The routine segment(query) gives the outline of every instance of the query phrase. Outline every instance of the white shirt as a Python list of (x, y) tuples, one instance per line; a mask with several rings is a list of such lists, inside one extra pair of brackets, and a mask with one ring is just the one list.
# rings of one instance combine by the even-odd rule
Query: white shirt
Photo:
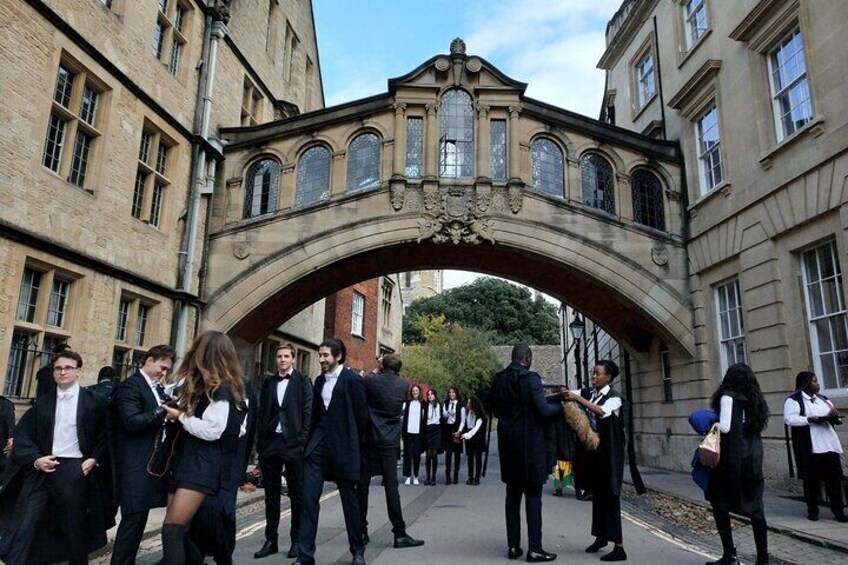
[(801, 392), (806, 416), (801, 416), (799, 403), (791, 398), (787, 398), (784, 404), (784, 422), (788, 425), (794, 427), (809, 426), (812, 446), (812, 452), (818, 454), (832, 452), (842, 454), (843, 450), (837, 434), (832, 425), (828, 423), (810, 424), (808, 417), (813, 416), (827, 416), (830, 412), (832, 405), (829, 401), (817, 396), (811, 396), (803, 392)]
[(462, 435), (462, 438), (466, 440), (471, 439), (477, 432), (480, 428), (482, 424), (482, 419), (478, 418), (475, 413), (469, 410), (466, 415), (464, 425), (468, 427), (468, 432)]
[(140, 369), (140, 372), (145, 379), (153, 394), (160, 404), (163, 400), (159, 395), (156, 388), (159, 383), (157, 380), (153, 379), (145, 373), (143, 369)]
[(197, 438), (207, 441), (213, 441), (219, 439), (226, 427), (229, 414), (229, 401), (225, 400), (213, 401), (205, 410), (201, 418), (194, 416), (188, 416), (184, 413), (178, 418), (186, 431)]
[[(276, 390), (277, 396), (278, 405), (282, 406), (283, 401), (293, 370), (291, 368), (287, 373), (280, 375), (278, 372), (278, 376), (287, 376), (290, 378), (285, 378), (278, 382)], [(276, 433), (282, 433), (282, 427), (280, 422), (276, 429)]]
[(427, 419), (426, 423), (428, 426), (436, 424), (437, 425), (441, 423), (441, 412), (439, 403), (434, 406), (428, 402), (427, 407), (428, 405)]
[[(600, 407), (604, 412), (601, 418), (606, 418), (613, 414), (618, 415), (620, 409), (622, 405), (622, 399), (617, 397), (613, 397), (607, 399)], [(590, 402), (595, 404), (602, 398), (609, 394), (610, 390), (610, 386), (608, 385), (599, 390), (594, 390)]]
[(420, 426), (421, 402), (417, 400), (412, 400), (408, 402), (409, 408), (408, 413), (409, 415), (406, 432), (410, 434), (417, 434), (421, 433)]
[(322, 389), (322, 397), (325, 409), (328, 409), (332, 398), (333, 390), (343, 369), (343, 365), (339, 364), (332, 373), (325, 374), (325, 383)]
[(57, 397), (53, 436), (53, 442), (51, 454), (57, 457), (70, 458), (82, 458), (77, 431), (77, 416), (80, 386), (78, 382), (65, 391), (57, 388)]
[[(456, 423), (458, 414), (462, 412), (462, 407), (458, 412), (457, 408), (458, 400), (449, 400), (447, 404), (446, 417), (446, 423), (451, 425)], [(453, 412), (453, 414), (450, 413)]]

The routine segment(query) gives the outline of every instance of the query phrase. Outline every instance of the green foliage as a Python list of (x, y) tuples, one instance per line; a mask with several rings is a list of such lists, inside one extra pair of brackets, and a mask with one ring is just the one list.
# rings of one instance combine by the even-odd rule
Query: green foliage
[(424, 316), (431, 320), (437, 316), (444, 316), (445, 323), (449, 325), (458, 324), (466, 328), (473, 328), (485, 334), (492, 345), (512, 345), (521, 342), (531, 345), (552, 345), (560, 343), (559, 319), (556, 307), (539, 296), (534, 301), (529, 290), (496, 278), (481, 278), (471, 283), (448, 290), (437, 296), (417, 300), (410, 304), (404, 317), (403, 328), (403, 341), (408, 344), (425, 342), (424, 328), (419, 319)]
[(457, 324), (448, 326), (444, 326), (431, 332), (428, 340), (424, 343), (405, 346), (402, 351), (403, 368), (401, 374), (415, 382), (425, 384), (437, 391), (440, 401), (444, 401), (449, 386), (457, 386), (463, 398), (474, 393), (486, 397), (492, 375), (501, 368), (489, 346), (485, 336), (478, 330), (464, 328)]

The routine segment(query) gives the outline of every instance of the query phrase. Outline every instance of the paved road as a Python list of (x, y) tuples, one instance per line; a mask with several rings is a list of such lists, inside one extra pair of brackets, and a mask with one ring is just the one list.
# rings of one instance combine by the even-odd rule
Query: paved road
[[(423, 547), (403, 550), (393, 550), (391, 527), (388, 522), (382, 489), (377, 478), (373, 483), (369, 508), (371, 543), (366, 550), (366, 560), (374, 565), (461, 564), (507, 563), (503, 506), (504, 489), (499, 477), (497, 454), (493, 453), (489, 465), (489, 473), (478, 486), (401, 486), (401, 496), (409, 533), (428, 542)], [(548, 484), (543, 504), (543, 543), (545, 548), (560, 555), (558, 562), (574, 564), (599, 563), (599, 555), (587, 555), (583, 550), (592, 540), (589, 532), (591, 505), (574, 499), (570, 493), (562, 498), (553, 497)], [(663, 564), (687, 565), (703, 564), (711, 555), (678, 540), (635, 517), (625, 516), (623, 527), (629, 563), (654, 565)], [(316, 559), (320, 563), (350, 563), (339, 497), (328, 483), (322, 504)], [(264, 520), (262, 503), (240, 508), (238, 522), (238, 540), (234, 558), (236, 563), (276, 564), (292, 562), (279, 555), (258, 561), (251, 556), (262, 545)], [(151, 565), (162, 555), (157, 537), (143, 543), (138, 561), (139, 565)], [(288, 508), (284, 506), (280, 533), (287, 530), (290, 518)], [(105, 556), (96, 563), (107, 563)], [(526, 551), (526, 538), (522, 543)]]

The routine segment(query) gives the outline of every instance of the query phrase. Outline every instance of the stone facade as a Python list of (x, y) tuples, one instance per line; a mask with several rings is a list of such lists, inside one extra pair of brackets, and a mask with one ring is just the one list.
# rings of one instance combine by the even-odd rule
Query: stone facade
[[(685, 418), (691, 411), (704, 407), (730, 361), (745, 360), (754, 369), (774, 415), (765, 434), (767, 474), (781, 478), (789, 475), (782, 419), (784, 397), (794, 388), (794, 375), (801, 370), (815, 370), (827, 394), (843, 412), (848, 404), (848, 378), (844, 360), (848, 346), (842, 267), (846, 262), (845, 231), (848, 226), (845, 189), (848, 172), (848, 132), (845, 94), (848, 81), (842, 48), (848, 38), (848, 31), (838, 23), (848, 19), (848, 4), (839, 0), (741, 0), (737, 2), (626, 0), (607, 28), (607, 49), (598, 66), (607, 70), (607, 87), (601, 116), (621, 127), (679, 141), (685, 158), (685, 203), (688, 220), (687, 252), (691, 269), (688, 285), (694, 316), (695, 356), (681, 355), (671, 343), (666, 371), (661, 368), (663, 340), (654, 340), (651, 355), (634, 358), (634, 390), (637, 439), (641, 457), (683, 469), (696, 442)], [(793, 109), (786, 121), (779, 116), (782, 99), (790, 100)], [(645, 74), (646, 58), (652, 58), (653, 76), (650, 89)], [(663, 373), (671, 380), (672, 397), (664, 400)], [(720, 170), (706, 174), (706, 165), (718, 162)], [(699, 145), (699, 137), (719, 145)], [(839, 430), (844, 444), (848, 439), (845, 430)], [(776, 73), (781, 61), (791, 63)]]
[(398, 274), (401, 284), (401, 292), (404, 313), (411, 303), (421, 298), (428, 298), (440, 294), (443, 290), (443, 270), (437, 270), (417, 271), (410, 271)]
[[(533, 361), (530, 369), (540, 374), (544, 386), (549, 387), (564, 385), (564, 378), (562, 358), (562, 348), (558, 345), (535, 345), (530, 347), (533, 353)], [(505, 367), (510, 364), (511, 360), (512, 346), (493, 346), (492, 350), (501, 365)]]
[[(234, 1), (230, 15), (220, 9), (225, 3), (170, 0), (160, 13), (162, 2), (115, 0), (110, 8), (94, 0), (14, 0), (4, 3), (4, 38), (0, 45), (4, 78), (0, 87), (0, 166), (0, 359), (6, 396), (23, 398), (32, 395), (34, 371), (47, 359), (41, 351), (57, 341), (68, 341), (86, 360), (82, 383), (92, 383), (101, 364), (129, 365), (140, 352), (157, 343), (176, 341), (181, 322), (190, 341), (196, 321), (203, 272), (208, 196), (193, 197), (192, 188), (214, 178), (214, 166), (202, 173), (199, 183), (191, 182), (200, 152), (212, 163), (221, 158), (212, 135), (209, 143), (200, 134), (199, 84), (211, 65), (204, 48), (205, 30), (216, 29), (217, 56), (211, 93), (210, 134), (219, 127), (259, 122), (324, 107), (311, 2), (278, 3), (261, 0)], [(191, 264), (180, 260), (191, 239), (197, 252)], [(187, 228), (190, 216), (197, 220), (195, 231)], [(246, 85), (250, 85), (250, 104), (245, 104)], [(143, 195), (135, 183), (142, 175)], [(154, 36), (162, 41), (157, 54)], [(291, 57), (292, 37), (298, 38)]]

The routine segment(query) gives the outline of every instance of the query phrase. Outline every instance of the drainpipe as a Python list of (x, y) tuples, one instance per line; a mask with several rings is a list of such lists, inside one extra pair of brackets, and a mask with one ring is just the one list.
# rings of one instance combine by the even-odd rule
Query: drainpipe
[[(199, 225), (202, 196), (209, 193), (206, 188), (208, 182), (207, 153), (205, 146), (196, 144), (197, 156), (192, 174), (192, 185), (186, 220), (183, 245), (180, 254), (181, 271), (179, 274), (178, 291), (188, 294), (192, 291), (196, 253), (196, 242)], [(212, 103), (212, 97), (217, 61), (217, 53), (219, 42), (229, 33), (220, 11), (213, 7), (217, 3), (213, 0), (209, 4), (211, 16), (207, 16), (207, 23), (211, 20), (211, 31), (209, 41), (208, 59), (205, 64), (206, 70), (206, 78), (203, 90), (200, 118), (200, 127), (198, 133), (202, 140), (208, 141), (209, 127)], [(182, 299), (178, 309), (175, 347), (178, 360), (183, 357), (186, 347), (189, 313), (190, 307), (188, 301)]]

